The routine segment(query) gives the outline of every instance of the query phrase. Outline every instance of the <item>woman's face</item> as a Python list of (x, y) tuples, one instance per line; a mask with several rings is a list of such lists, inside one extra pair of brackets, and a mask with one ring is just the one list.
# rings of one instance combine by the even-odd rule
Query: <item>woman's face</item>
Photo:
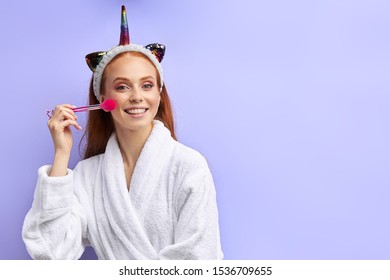
[(157, 113), (160, 101), (160, 94), (157, 76), (157, 71), (152, 63), (144, 56), (138, 53), (130, 52), (123, 55), (114, 60), (106, 67), (104, 75), (104, 91), (100, 103), (107, 99), (113, 99), (117, 105), (115, 109), (111, 112), (115, 124), (116, 130), (125, 130), (138, 131), (146, 129), (152, 130), (152, 122)]

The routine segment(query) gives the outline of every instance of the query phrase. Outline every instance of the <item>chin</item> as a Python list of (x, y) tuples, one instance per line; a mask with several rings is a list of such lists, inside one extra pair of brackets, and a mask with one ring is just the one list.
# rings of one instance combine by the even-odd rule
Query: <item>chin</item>
[(116, 130), (121, 130), (140, 131), (150, 129), (152, 128), (152, 124), (153, 120), (145, 120), (126, 121), (125, 123), (119, 123), (121, 124), (116, 123), (115, 128), (116, 126)]

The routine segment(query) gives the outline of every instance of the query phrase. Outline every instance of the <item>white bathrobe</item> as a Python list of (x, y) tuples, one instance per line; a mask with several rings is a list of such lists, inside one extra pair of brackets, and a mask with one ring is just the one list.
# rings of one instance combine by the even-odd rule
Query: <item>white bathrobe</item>
[(105, 153), (79, 162), (76, 167), (63, 177), (48, 177), (51, 166), (42, 166), (38, 172), (38, 179), (32, 207), (26, 216), (23, 227), (23, 239), (30, 255), (35, 259), (78, 259), (84, 251), (86, 245), (92, 245), (99, 259), (223, 259), (223, 254), (221, 250), (215, 189), (212, 177), (206, 161), (201, 154), (179, 143), (172, 138), (168, 129), (159, 121), (154, 121), (154, 127), (143, 148), (132, 175), (129, 192), (126, 183), (123, 161), (115, 133), (109, 139)]

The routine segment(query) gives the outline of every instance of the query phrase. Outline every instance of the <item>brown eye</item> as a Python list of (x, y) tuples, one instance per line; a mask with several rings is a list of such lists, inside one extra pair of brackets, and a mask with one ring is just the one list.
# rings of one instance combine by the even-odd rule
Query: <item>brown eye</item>
[(124, 85), (120, 85), (115, 88), (115, 89), (119, 91), (123, 91), (127, 89), (128, 89), (128, 87)]

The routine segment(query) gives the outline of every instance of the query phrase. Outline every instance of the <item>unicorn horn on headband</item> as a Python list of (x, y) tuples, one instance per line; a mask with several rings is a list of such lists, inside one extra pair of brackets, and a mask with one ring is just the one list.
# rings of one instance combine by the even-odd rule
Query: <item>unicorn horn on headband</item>
[[(124, 5), (122, 5), (121, 12), (121, 30), (120, 37), (119, 46), (129, 45), (130, 43), (130, 39), (128, 25), (126, 9)], [(97, 66), (105, 55), (106, 55), (107, 51), (97, 51), (99, 52), (94, 52), (87, 55), (85, 56), (87, 64), (92, 71), (93, 72), (95, 72)]]
[(121, 29), (120, 40), (119, 45), (126, 45), (130, 44), (130, 38), (129, 34), (127, 18), (126, 9), (124, 5), (122, 5), (121, 22)]

